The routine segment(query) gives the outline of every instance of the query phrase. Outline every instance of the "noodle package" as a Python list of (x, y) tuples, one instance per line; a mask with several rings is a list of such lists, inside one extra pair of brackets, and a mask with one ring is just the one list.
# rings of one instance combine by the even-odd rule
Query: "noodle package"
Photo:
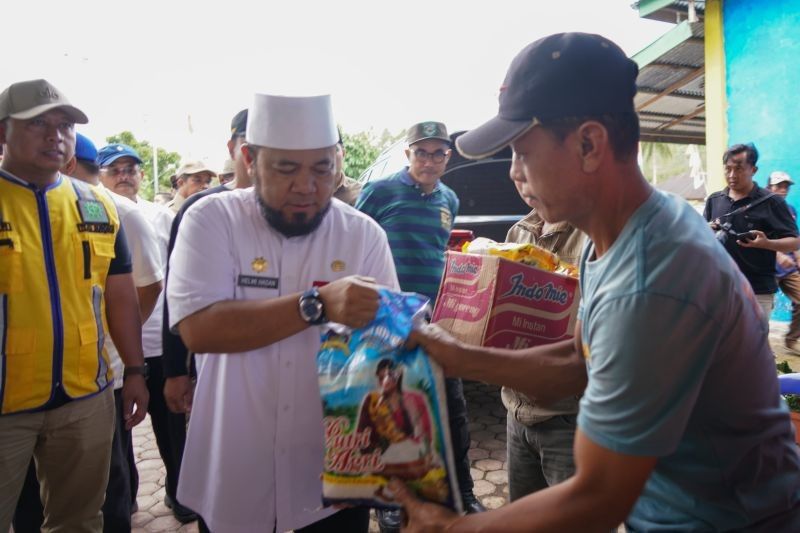
[(421, 349), (406, 350), (403, 346), (415, 323), (422, 320), (429, 311), (426, 298), (412, 293), (399, 293), (380, 289), (380, 304), (376, 318), (365, 328), (332, 330), (323, 335), (323, 343), (317, 358), (325, 435), (325, 463), (323, 477), (323, 504), (357, 504), (383, 508), (398, 508), (386, 484), (393, 478), (401, 479), (420, 497), (460, 511), (461, 503), (456, 481), (445, 399), (444, 379), (441, 370)]

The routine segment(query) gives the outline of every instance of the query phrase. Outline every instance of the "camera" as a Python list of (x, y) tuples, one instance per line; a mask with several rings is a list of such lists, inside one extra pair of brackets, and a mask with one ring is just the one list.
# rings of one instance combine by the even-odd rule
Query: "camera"
[(730, 235), (736, 237), (736, 232), (732, 228), (732, 222), (727, 222), (725, 223), (720, 223), (719, 228), (715, 233), (715, 237), (720, 243), (724, 245), (727, 241)]
[(748, 242), (756, 238), (756, 234), (750, 231), (741, 233), (736, 232), (732, 227), (732, 222), (728, 222), (719, 224), (719, 228), (715, 233), (715, 237), (723, 246), (727, 241), (730, 236), (737, 240), (745, 242)]

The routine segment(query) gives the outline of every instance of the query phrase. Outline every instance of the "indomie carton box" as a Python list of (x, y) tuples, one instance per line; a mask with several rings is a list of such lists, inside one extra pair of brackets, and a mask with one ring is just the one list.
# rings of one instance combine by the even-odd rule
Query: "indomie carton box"
[(580, 297), (577, 279), (493, 256), (447, 252), (445, 270), (432, 320), (459, 339), (470, 344), (495, 347), (519, 349), (553, 342), (572, 337), (574, 330), (578, 305)]

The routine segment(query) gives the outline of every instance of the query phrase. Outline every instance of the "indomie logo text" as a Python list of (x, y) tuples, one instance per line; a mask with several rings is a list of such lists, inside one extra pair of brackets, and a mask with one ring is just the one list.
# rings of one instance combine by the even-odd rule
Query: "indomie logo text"
[(542, 300), (555, 302), (563, 305), (566, 304), (569, 297), (569, 292), (562, 287), (553, 285), (552, 281), (544, 285), (540, 285), (536, 282), (530, 286), (525, 285), (523, 281), (523, 273), (518, 273), (511, 277), (512, 286), (510, 290), (501, 296), (503, 297), (512, 296), (517, 296), (536, 301), (542, 301)]
[(463, 263), (459, 264), (456, 259), (452, 259), (450, 265), (450, 271), (455, 274), (467, 274), (476, 275), (478, 272), (478, 266), (472, 263), (468, 262)]

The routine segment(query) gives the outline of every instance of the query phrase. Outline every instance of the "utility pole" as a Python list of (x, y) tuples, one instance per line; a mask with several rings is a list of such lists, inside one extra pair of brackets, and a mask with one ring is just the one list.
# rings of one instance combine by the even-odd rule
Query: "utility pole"
[(153, 191), (154, 197), (159, 191), (159, 182), (158, 178), (159, 174), (158, 165), (158, 145), (154, 142), (152, 143), (153, 157)]

